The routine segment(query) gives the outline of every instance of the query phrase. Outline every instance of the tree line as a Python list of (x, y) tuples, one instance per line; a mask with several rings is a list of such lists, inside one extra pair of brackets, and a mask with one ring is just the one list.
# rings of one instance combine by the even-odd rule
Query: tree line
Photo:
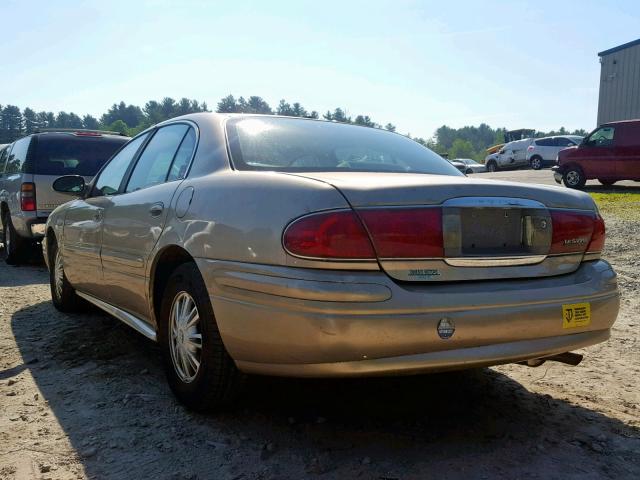
[[(81, 116), (71, 112), (61, 111), (57, 113), (42, 111), (38, 112), (28, 107), (23, 110), (14, 105), (0, 105), (0, 144), (9, 143), (21, 137), (46, 128), (65, 128), (115, 131), (132, 137), (152, 125), (174, 117), (191, 113), (210, 111), (206, 102), (185, 98), (176, 101), (172, 98), (166, 97), (160, 101), (150, 100), (141, 107), (123, 102), (115, 103), (98, 119), (88, 114)], [(217, 103), (215, 111), (223, 113), (247, 113), (291, 116), (318, 119), (385, 129), (395, 133), (396, 127), (391, 123), (379, 124), (366, 114), (350, 115), (345, 109), (338, 107), (321, 115), (315, 110), (308, 110), (298, 102), (290, 103), (283, 98), (274, 109), (260, 96), (237, 97), (229, 95), (224, 97)], [(483, 123), (478, 126), (467, 126), (456, 129), (444, 125), (438, 128), (430, 138), (415, 137), (405, 134), (417, 142), (451, 158), (472, 158), (483, 162), (487, 147), (504, 142), (505, 128), (493, 128)], [(586, 131), (582, 129), (571, 132), (562, 127), (556, 131), (536, 133), (536, 137), (567, 134), (586, 135)]]

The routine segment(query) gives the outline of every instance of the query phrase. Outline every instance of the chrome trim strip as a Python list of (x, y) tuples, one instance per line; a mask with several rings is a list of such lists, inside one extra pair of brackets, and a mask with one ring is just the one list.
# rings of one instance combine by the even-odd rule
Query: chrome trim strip
[(228, 287), (265, 294), (297, 299), (316, 301), (343, 302), (381, 302), (391, 298), (391, 292), (389, 288), (383, 285), (363, 282), (358, 283), (354, 282), (318, 281), (296, 278), (265, 275), (256, 273), (222, 270), (215, 273), (215, 281), (221, 285)]
[(140, 333), (152, 341), (157, 341), (157, 338), (155, 330), (145, 322), (137, 317), (116, 307), (85, 293), (76, 290), (77, 295), (113, 316)]
[(529, 199), (508, 197), (479, 197), (460, 197), (449, 199), (442, 203), (442, 207), (467, 207), (478, 208), (489, 207), (512, 208), (523, 208), (548, 209), (543, 203)]
[(588, 261), (599, 260), (601, 257), (601, 252), (588, 252), (584, 254), (583, 261)]
[(528, 256), (496, 257), (467, 257), (445, 258), (443, 259), (448, 265), (460, 267), (479, 267), (502, 266), (514, 266), (531, 265), (540, 263), (546, 259), (546, 255), (532, 255)]

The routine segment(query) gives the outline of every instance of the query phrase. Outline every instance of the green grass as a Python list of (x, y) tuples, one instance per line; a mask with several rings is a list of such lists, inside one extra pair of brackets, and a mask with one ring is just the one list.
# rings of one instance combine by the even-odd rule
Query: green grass
[(640, 193), (589, 193), (596, 202), (600, 210), (605, 214), (610, 214), (621, 218), (635, 220), (640, 220)]

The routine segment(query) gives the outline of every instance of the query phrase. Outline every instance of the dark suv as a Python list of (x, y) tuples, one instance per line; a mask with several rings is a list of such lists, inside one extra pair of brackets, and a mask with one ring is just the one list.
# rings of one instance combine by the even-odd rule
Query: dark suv
[(40, 132), (18, 139), (6, 149), (0, 152), (0, 229), (6, 263), (17, 264), (23, 259), (28, 248), (42, 238), (47, 217), (57, 206), (70, 200), (69, 196), (53, 191), (52, 182), (61, 175), (82, 175), (88, 182), (102, 166), (129, 138), (113, 132), (78, 130), (67, 131), (57, 130)]

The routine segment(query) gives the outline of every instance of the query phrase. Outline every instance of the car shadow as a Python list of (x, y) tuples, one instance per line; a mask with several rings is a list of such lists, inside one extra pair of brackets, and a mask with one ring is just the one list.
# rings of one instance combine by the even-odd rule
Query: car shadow
[[(46, 266), (43, 259), (41, 250), (38, 248), (31, 250), (23, 263), (17, 266), (7, 266), (8, 268), (3, 270), (0, 276), (0, 287), (10, 287), (31, 285), (45, 283), (45, 281), (38, 281), (42, 278), (42, 273), (46, 273)], [(4, 263), (4, 247), (0, 242), (0, 262)]]
[(301, 478), (319, 473), (324, 478), (422, 478), (426, 475), (441, 478), (520, 478), (537, 475), (541, 478), (625, 478), (640, 474), (640, 429), (562, 399), (531, 392), (505, 374), (489, 369), (408, 377), (343, 380), (305, 380), (262, 377), (248, 378), (242, 395), (232, 409), (209, 415), (190, 413), (173, 398), (162, 373), (158, 347), (124, 325), (101, 313), (65, 315), (56, 311), (48, 301), (24, 307), (12, 315), (11, 328), (24, 362), (0, 374), (0, 378), (18, 378), (27, 368), (79, 458), (88, 478)]

